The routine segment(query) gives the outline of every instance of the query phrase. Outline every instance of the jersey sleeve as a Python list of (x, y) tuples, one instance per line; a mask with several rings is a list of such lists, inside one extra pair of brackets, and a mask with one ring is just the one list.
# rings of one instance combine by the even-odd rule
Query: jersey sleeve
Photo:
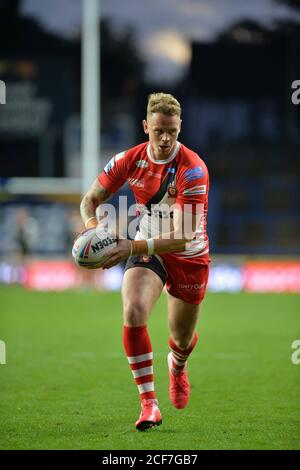
[(197, 213), (197, 204), (203, 204), (207, 203), (209, 187), (209, 176), (207, 168), (203, 161), (201, 163), (194, 166), (186, 167), (181, 173), (178, 179), (177, 184), (177, 193), (176, 204), (180, 205), (184, 210), (184, 205), (188, 205), (192, 213)]
[(124, 151), (112, 157), (98, 177), (99, 183), (106, 189), (112, 193), (114, 193), (126, 182), (128, 170), (129, 165), (130, 151)]

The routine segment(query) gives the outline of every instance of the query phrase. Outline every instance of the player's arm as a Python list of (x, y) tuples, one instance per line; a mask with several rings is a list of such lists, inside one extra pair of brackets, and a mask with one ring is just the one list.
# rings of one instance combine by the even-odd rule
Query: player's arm
[(178, 205), (174, 207), (173, 220), (174, 230), (160, 235), (154, 238), (146, 240), (137, 240), (131, 241), (132, 246), (131, 253), (132, 255), (147, 254), (157, 254), (170, 253), (185, 250), (186, 248), (186, 244), (194, 238), (196, 229), (199, 222), (199, 213), (195, 214), (190, 211), (185, 213), (181, 207)]
[(96, 179), (89, 190), (85, 195), (82, 200), (80, 206), (80, 212), (81, 216), (86, 228), (92, 228), (97, 226), (99, 222), (96, 216), (96, 210), (98, 206), (108, 200), (112, 193), (106, 189), (99, 183), (98, 179)]
[(120, 239), (118, 242), (118, 246), (111, 252), (111, 256), (102, 266), (103, 269), (108, 269), (117, 264), (121, 261), (131, 256), (135, 255), (168, 253), (185, 250), (186, 248), (186, 244), (191, 241), (194, 237), (199, 218), (199, 214), (193, 214), (191, 211), (186, 218), (184, 212), (179, 205), (178, 207), (174, 209), (174, 214), (173, 218), (174, 230), (168, 233), (165, 233), (156, 238), (152, 238), (147, 240), (128, 240)]
[[(199, 222), (199, 213), (195, 214), (190, 211), (186, 212), (178, 205), (178, 206), (174, 208), (173, 217), (174, 230), (168, 233), (161, 234), (159, 237), (153, 238), (153, 247), (154, 253), (160, 254), (181, 251), (186, 249), (186, 244), (194, 238), (197, 226)], [(148, 248), (149, 242), (148, 241), (147, 246)]]

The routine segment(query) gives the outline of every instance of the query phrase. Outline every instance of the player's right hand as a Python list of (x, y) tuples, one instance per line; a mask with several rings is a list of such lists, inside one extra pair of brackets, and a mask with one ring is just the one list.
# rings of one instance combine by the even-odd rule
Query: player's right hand
[(102, 266), (102, 269), (108, 269), (118, 264), (129, 257), (131, 252), (131, 241), (126, 239), (119, 239), (118, 242), (117, 247), (112, 250), (109, 257), (106, 261)]

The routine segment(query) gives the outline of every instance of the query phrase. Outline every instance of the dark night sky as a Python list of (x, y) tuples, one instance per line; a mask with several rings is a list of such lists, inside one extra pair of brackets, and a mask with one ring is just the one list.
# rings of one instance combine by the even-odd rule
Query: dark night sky
[[(295, 12), (291, 12), (286, 6), (275, 4), (273, 0), (153, 0), (149, 2), (138, 0), (126, 0), (126, 9), (124, 5), (124, 0), (101, 0), (101, 13), (103, 17), (110, 18), (116, 31), (121, 32), (130, 25), (134, 30), (141, 54), (148, 65), (148, 73), (152, 79), (172, 81), (181, 76), (189, 64), (191, 55), (190, 40), (210, 41), (222, 30), (235, 22), (246, 18), (254, 20), (271, 27), (277, 19), (296, 17)], [(22, 11), (27, 14), (36, 18), (46, 27), (62, 35), (69, 36), (78, 35), (80, 31), (82, 0), (23, 0)]]

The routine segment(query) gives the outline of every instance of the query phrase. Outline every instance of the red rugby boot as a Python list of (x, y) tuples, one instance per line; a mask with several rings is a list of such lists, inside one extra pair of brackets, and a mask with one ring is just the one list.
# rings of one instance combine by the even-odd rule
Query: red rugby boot
[(186, 367), (182, 372), (178, 373), (173, 373), (172, 360), (172, 351), (168, 355), (168, 363), (170, 383), (169, 384), (169, 396), (172, 403), (176, 408), (181, 409), (186, 407), (188, 403), (190, 395), (190, 386), (189, 381), (187, 376)]
[(142, 409), (140, 416), (135, 425), (137, 430), (144, 431), (148, 429), (161, 424), (162, 422), (162, 417), (160, 411), (158, 407), (158, 401), (154, 399), (142, 399), (141, 403)]

